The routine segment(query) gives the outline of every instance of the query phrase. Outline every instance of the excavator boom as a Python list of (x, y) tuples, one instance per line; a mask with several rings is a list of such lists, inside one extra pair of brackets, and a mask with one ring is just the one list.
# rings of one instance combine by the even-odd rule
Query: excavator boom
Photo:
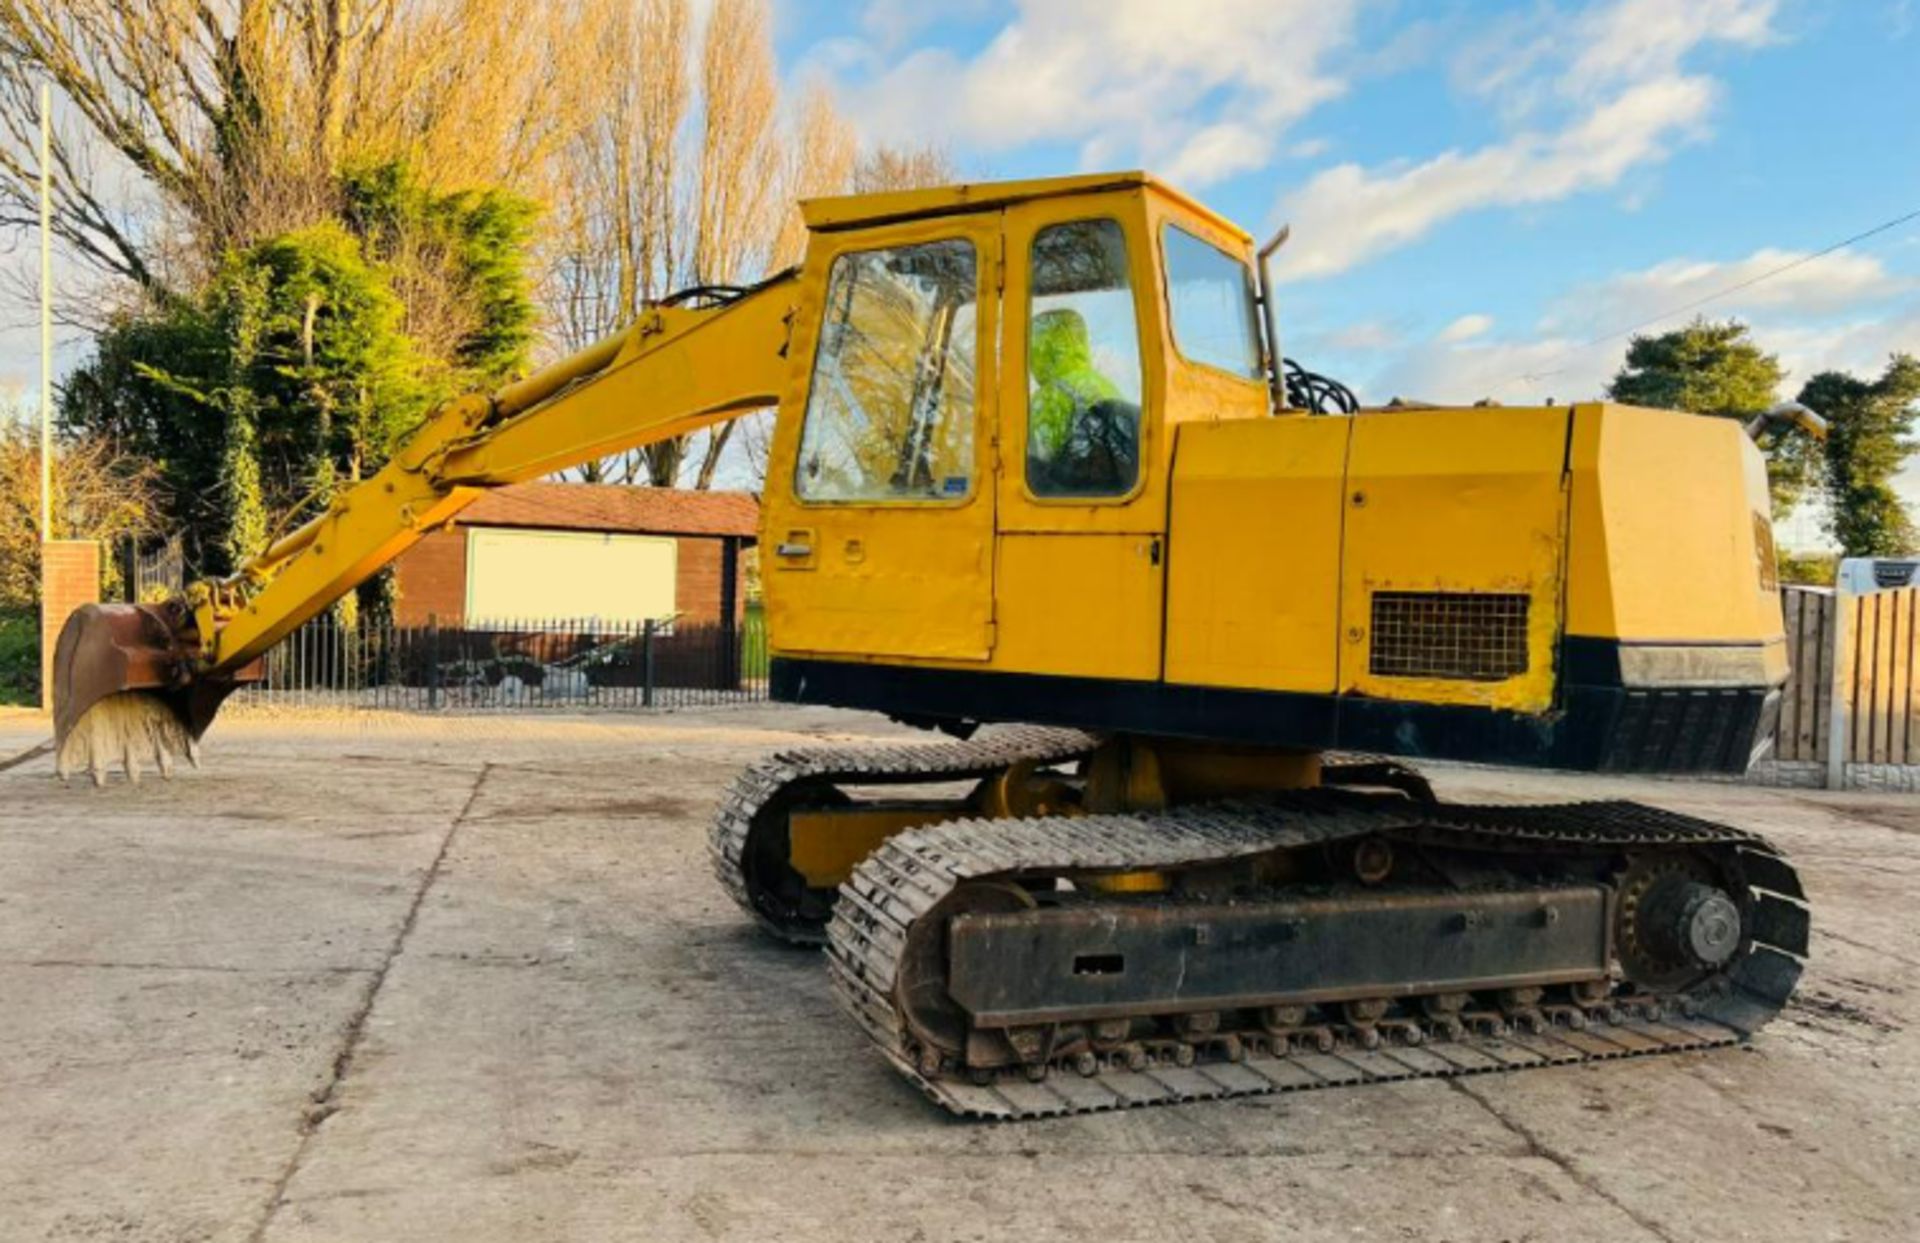
[(223, 701), (273, 645), (451, 519), (485, 491), (677, 436), (777, 403), (786, 374), (784, 355), (797, 278), (791, 270), (749, 290), (713, 295), (709, 306), (652, 306), (629, 328), (492, 394), (467, 394), (442, 405), (398, 447), (380, 471), (336, 496), (323, 511), (224, 578), (194, 582), (180, 596), (162, 603), (90, 605), (76, 612), (63, 629), (55, 655), (56, 768), (63, 775), (86, 769), (98, 780), (116, 763), (135, 776), (148, 757), (165, 773), (176, 755), (189, 756)]

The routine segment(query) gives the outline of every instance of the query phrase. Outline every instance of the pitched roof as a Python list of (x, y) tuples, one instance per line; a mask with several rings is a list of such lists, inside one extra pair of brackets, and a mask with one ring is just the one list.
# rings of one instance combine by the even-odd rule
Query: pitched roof
[(759, 504), (751, 493), (670, 489), (638, 486), (548, 482), (514, 484), (485, 494), (458, 515), (461, 525), (681, 535), (754, 536), (758, 532)]

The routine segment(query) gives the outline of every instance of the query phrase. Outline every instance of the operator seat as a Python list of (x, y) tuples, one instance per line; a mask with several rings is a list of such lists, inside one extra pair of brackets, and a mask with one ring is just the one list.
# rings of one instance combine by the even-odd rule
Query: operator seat
[(1123, 399), (1118, 387), (1094, 366), (1089, 330), (1083, 315), (1071, 308), (1054, 308), (1033, 317), (1029, 343), (1029, 483), (1038, 494), (1051, 496), (1114, 495), (1129, 490), (1137, 476), (1140, 407)]

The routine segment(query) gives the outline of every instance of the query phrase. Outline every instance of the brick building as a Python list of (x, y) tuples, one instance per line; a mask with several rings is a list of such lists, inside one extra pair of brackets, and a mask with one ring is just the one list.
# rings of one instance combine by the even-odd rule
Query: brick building
[(533, 481), (489, 492), (461, 513), (452, 528), (427, 536), (396, 561), (399, 596), (396, 620), (403, 625), (481, 625), (507, 621), (596, 619), (629, 623), (675, 615), (686, 622), (716, 623), (730, 601), (738, 621), (744, 610), (743, 550), (756, 542), (759, 503), (751, 494)]

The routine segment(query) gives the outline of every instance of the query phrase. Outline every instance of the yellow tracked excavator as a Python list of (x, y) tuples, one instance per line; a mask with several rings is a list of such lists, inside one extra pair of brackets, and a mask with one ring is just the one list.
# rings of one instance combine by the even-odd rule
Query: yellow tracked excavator
[(161, 604), (91, 606), (70, 620), (55, 653), (60, 773), (160, 762), (189, 749), (271, 646), (484, 492), (760, 409), (777, 406), (761, 541), (775, 699), (871, 710), (952, 736), (918, 745), (785, 751), (740, 774), (709, 838), (719, 881), (772, 936), (823, 946), (843, 1005), (900, 1073), (956, 1114), (1003, 1118), (1652, 1054), (1742, 1041), (1786, 1002), (1809, 946), (1805, 898), (1792, 867), (1756, 835), (1627, 802), (1482, 807), (1439, 801), (1407, 757), (1620, 773), (1741, 772), (1768, 736), (1787, 669), (1763, 460), (1738, 422), (1608, 404), (1369, 409), (1281, 356), (1267, 253), (1229, 222), (1149, 176), (1127, 172), (810, 201), (805, 264), (751, 288), (702, 288), (650, 307), (622, 333), (504, 390), (452, 400), (396, 449), (386, 467), (242, 567)]

